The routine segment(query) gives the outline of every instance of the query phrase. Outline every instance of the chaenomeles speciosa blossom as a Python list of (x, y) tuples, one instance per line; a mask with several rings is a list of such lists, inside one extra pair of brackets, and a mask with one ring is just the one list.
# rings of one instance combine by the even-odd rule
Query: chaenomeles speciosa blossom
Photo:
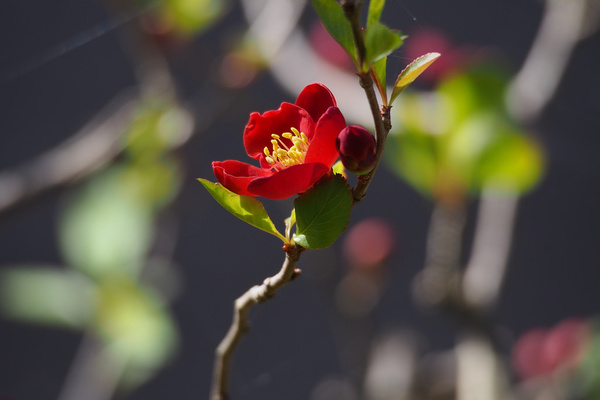
[(236, 160), (216, 161), (212, 163), (213, 172), (222, 185), (233, 192), (241, 195), (258, 196), (275, 200), (285, 199), (308, 190), (321, 178), (329, 172), (338, 157), (336, 139), (341, 130), (345, 128), (346, 123), (333, 95), (328, 88), (321, 84), (315, 83), (305, 87), (299, 95), (295, 103), (282, 103), (279, 109), (262, 113), (252, 113), (243, 133), (244, 146), (248, 155), (259, 162), (259, 167)]

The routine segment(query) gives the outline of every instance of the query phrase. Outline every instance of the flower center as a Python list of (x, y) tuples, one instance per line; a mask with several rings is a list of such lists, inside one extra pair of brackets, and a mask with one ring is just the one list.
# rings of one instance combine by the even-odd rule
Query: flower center
[[(276, 171), (284, 169), (297, 164), (301, 164), (304, 162), (307, 149), (309, 144), (307, 136), (303, 133), (292, 127), (290, 132), (281, 133), (281, 136), (273, 133), (271, 136), (272, 151), (267, 147), (264, 148), (265, 159), (272, 167)], [(292, 146), (290, 147), (282, 141), (282, 137), (291, 141)]]

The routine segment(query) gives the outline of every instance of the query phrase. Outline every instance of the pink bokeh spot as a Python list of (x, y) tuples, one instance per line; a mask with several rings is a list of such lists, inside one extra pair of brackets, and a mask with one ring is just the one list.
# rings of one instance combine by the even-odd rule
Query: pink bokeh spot
[(351, 228), (345, 238), (343, 247), (344, 255), (350, 262), (351, 266), (363, 269), (371, 269), (379, 267), (391, 254), (395, 247), (396, 241), (394, 231), (388, 222), (380, 218), (370, 218), (362, 221)]

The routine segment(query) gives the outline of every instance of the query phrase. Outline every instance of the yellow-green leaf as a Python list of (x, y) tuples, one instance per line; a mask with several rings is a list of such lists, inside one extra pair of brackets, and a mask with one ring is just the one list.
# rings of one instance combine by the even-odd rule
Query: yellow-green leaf
[(218, 203), (235, 216), (247, 223), (255, 227), (273, 235), (281, 239), (284, 243), (287, 242), (284, 236), (277, 230), (261, 202), (255, 198), (250, 196), (236, 194), (232, 192), (219, 183), (214, 183), (204, 179), (198, 179)]
[(78, 329), (83, 329), (88, 323), (93, 313), (95, 296), (93, 284), (82, 275), (62, 267), (15, 265), (14, 267), (5, 269), (0, 273), (0, 311), (4, 316), (25, 322)]
[(390, 104), (392, 104), (399, 94), (405, 89), (441, 55), (438, 53), (432, 52), (419, 57), (409, 64), (399, 75), (394, 85), (393, 91), (390, 100)]
[(535, 186), (543, 175), (544, 165), (543, 153), (537, 143), (524, 135), (516, 133), (508, 133), (496, 141), (482, 157), (479, 163), (476, 176), (477, 182), (481, 187), (489, 185), (493, 185), (497, 189), (520, 193), (526, 192)]

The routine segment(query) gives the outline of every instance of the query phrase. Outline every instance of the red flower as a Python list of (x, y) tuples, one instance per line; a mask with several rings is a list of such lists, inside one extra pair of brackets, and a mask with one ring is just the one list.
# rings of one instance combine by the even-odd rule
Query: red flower
[(268, 111), (263, 114), (252, 113), (244, 131), (244, 145), (248, 155), (259, 161), (260, 167), (235, 160), (217, 161), (212, 163), (214, 174), (222, 185), (237, 194), (263, 197), (275, 200), (285, 199), (309, 189), (323, 176), (328, 173), (338, 157), (336, 146), (336, 139), (340, 131), (346, 126), (344, 118), (337, 106), (332, 93), (324, 85), (316, 83), (305, 87), (296, 100), (295, 104), (283, 103), (278, 110)]

